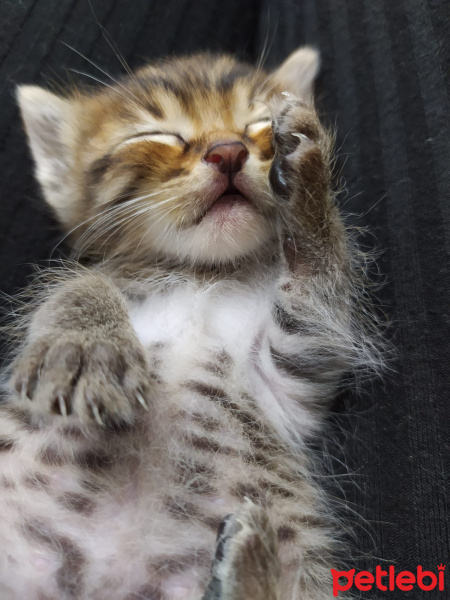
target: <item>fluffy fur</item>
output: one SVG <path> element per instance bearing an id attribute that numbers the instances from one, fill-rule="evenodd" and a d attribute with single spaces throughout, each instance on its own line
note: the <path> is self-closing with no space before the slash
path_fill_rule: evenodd
<path id="1" fill-rule="evenodd" d="M 306 444 L 317 433 L 345 371 L 378 365 L 375 347 L 361 319 L 361 283 L 355 271 L 356 254 L 336 208 L 331 183 L 332 139 L 319 122 L 312 102 L 312 85 L 319 65 L 316 52 L 301 48 L 271 75 L 226 57 L 196 56 L 153 64 L 92 93 L 76 92 L 63 99 L 37 87 L 20 87 L 18 96 L 41 188 L 73 244 L 74 254 L 85 266 L 50 276 L 24 326 L 24 339 L 11 366 L 9 401 L 0 411 L 0 546 L 0 586 L 2 600 L 132 600 L 237 599 L 323 600 L 332 598 L 330 568 L 339 568 L 337 526 L 312 475 Z"/>

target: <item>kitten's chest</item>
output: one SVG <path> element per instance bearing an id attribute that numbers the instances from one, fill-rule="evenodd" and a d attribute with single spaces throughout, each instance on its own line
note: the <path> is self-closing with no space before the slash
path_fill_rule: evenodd
<path id="1" fill-rule="evenodd" d="M 150 294 L 145 300 L 130 302 L 129 307 L 130 318 L 139 339 L 151 355 L 157 356 L 159 372 L 172 369 L 174 376 L 204 361 L 210 362 L 225 354 L 231 357 L 235 362 L 243 364 L 252 353 L 259 340 L 264 336 L 272 321 L 271 310 L 270 290 L 262 286 L 236 285 L 219 284 L 204 289 L 187 284 L 178 287 L 170 292 Z"/>
<path id="2" fill-rule="evenodd" d="M 274 285 L 267 276 L 264 284 L 247 285 L 227 282 L 204 288 L 188 284 L 176 288 L 170 293 L 153 293 L 141 302 L 131 302 L 129 306 L 130 318 L 139 339 L 147 351 L 152 378 L 160 384 L 155 390 L 165 399 L 160 405 L 171 406 L 172 412 L 184 411 L 187 406 L 192 411 L 223 421 L 223 415 L 217 407 L 216 397 L 230 398 L 234 406 L 248 412 L 251 403 L 255 421 L 266 421 L 283 437 L 291 437 L 287 430 L 294 428 L 307 434 L 316 426 L 315 418 L 309 408 L 314 392 L 310 382 L 300 380 L 292 370 L 293 359 L 286 359 L 289 368 L 285 368 L 274 360 L 272 343 L 281 343 L 285 335 L 274 320 Z M 300 339 L 288 341 L 297 350 L 304 342 Z M 231 422 L 229 429 L 230 436 L 236 437 L 237 433 Z M 181 422 L 180 431 L 186 430 L 185 423 Z"/>

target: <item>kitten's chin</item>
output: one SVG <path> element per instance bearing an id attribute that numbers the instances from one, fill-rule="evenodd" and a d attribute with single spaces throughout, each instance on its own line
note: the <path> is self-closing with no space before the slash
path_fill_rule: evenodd
<path id="1" fill-rule="evenodd" d="M 230 196 L 223 196 L 215 203 L 198 224 L 193 225 L 185 229 L 166 231 L 161 241 L 161 251 L 169 257 L 204 265 L 229 263 L 246 256 L 256 254 L 267 245 L 273 234 L 273 229 L 268 219 L 256 211 L 254 207 L 243 197 L 237 198 Z M 153 242 L 158 241 L 153 238 Z"/>

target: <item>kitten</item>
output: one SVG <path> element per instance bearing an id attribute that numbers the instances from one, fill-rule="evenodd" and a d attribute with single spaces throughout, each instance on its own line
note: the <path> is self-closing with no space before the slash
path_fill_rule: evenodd
<path id="1" fill-rule="evenodd" d="M 344 372 L 375 361 L 371 342 L 358 324 L 356 310 L 355 252 L 339 215 L 331 186 L 332 139 L 316 115 L 311 92 L 319 63 L 316 51 L 305 47 L 294 53 L 271 75 L 228 57 L 202 55 L 154 63 L 96 92 L 77 91 L 64 98 L 30 85 L 19 88 L 18 98 L 43 194 L 69 237 L 81 266 L 51 274 L 26 325 L 25 339 L 12 364 L 9 400 L 0 410 L 0 596 L 2 600 L 179 600 L 201 598 L 207 600 L 332 599 L 330 568 L 339 568 L 336 528 L 322 492 L 313 479 L 307 443 L 318 432 Z"/>

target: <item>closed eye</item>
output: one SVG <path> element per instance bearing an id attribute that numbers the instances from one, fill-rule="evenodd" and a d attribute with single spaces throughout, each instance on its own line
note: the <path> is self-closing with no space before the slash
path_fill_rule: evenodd
<path id="1" fill-rule="evenodd" d="M 128 138 L 119 144 L 120 147 L 131 144 L 136 143 L 147 141 L 151 142 L 155 142 L 165 144 L 173 146 L 186 145 L 185 140 L 178 134 L 173 132 L 157 131 L 153 131 L 149 132 L 143 132 L 132 136 Z"/>
<path id="2" fill-rule="evenodd" d="M 259 119 L 256 121 L 247 125 L 246 128 L 246 134 L 250 136 L 256 134 L 266 128 L 271 127 L 272 119 L 269 117 L 263 119 Z"/>

